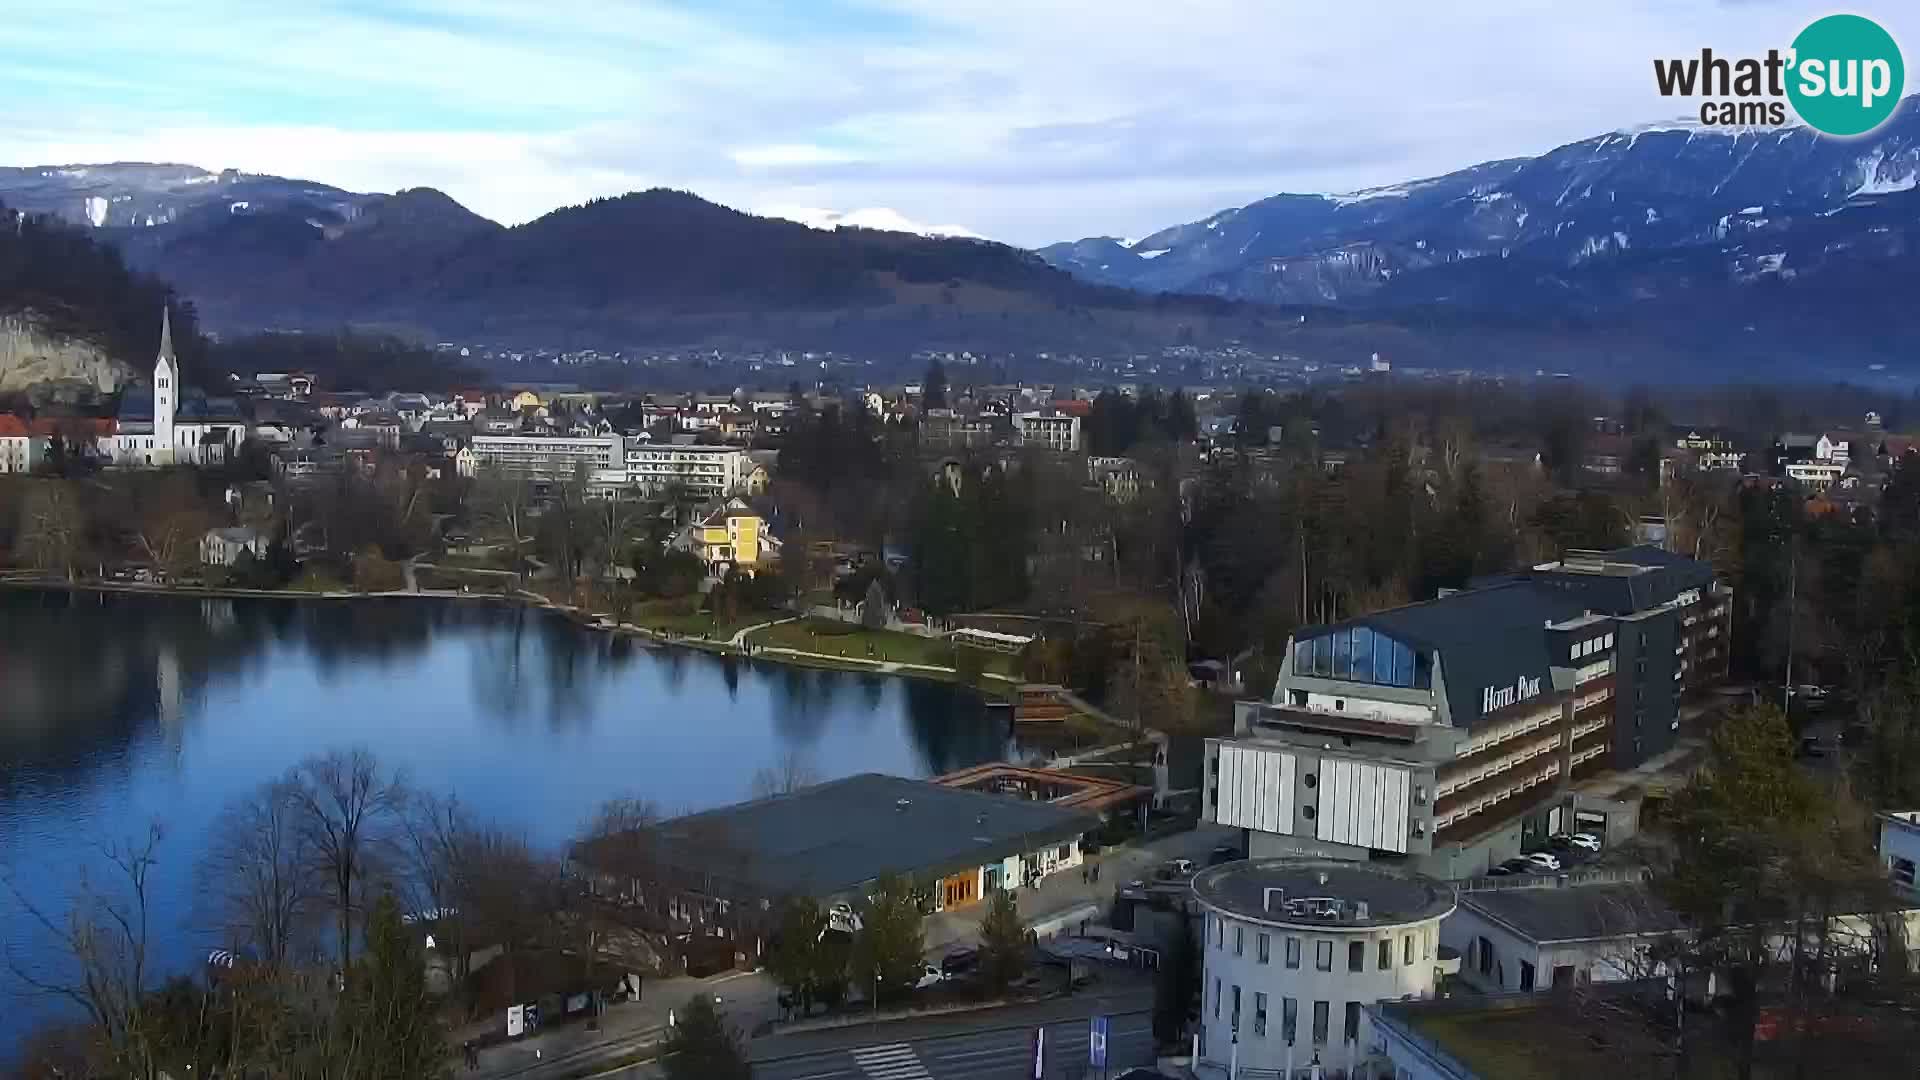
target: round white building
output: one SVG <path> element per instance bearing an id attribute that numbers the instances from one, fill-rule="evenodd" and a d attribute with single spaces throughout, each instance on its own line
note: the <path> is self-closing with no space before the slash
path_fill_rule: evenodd
<path id="1" fill-rule="evenodd" d="M 1203 965 L 1199 1066 L 1204 1073 L 1221 1074 L 1235 1062 L 1241 1070 L 1307 1070 L 1317 1057 L 1326 1070 L 1349 1069 L 1364 1058 L 1369 1035 L 1365 1006 L 1381 1000 L 1430 997 L 1440 977 L 1440 922 L 1456 908 L 1456 894 L 1449 884 L 1424 876 L 1394 872 L 1376 864 L 1289 859 L 1242 860 L 1209 868 L 1195 876 L 1191 886 L 1205 914 L 1200 943 Z"/>

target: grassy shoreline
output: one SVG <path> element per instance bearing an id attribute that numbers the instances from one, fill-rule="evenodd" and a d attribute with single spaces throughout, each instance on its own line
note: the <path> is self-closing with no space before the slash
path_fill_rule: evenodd
<path id="1" fill-rule="evenodd" d="M 954 668 L 920 664 L 883 672 L 884 661 L 797 653 L 784 646 L 763 646 L 756 635 L 774 627 L 748 621 L 728 629 L 755 628 L 746 638 L 754 647 L 751 654 L 720 639 L 688 635 L 635 622 L 612 623 L 609 618 L 523 590 L 511 594 L 496 592 L 457 592 L 442 590 L 362 592 L 349 590 L 251 589 L 217 586 L 180 585 L 32 578 L 0 577 L 0 588 L 32 590 L 237 599 L 251 598 L 343 601 L 398 598 L 483 602 L 555 612 L 583 629 L 641 638 L 659 646 L 685 648 L 722 656 L 762 660 L 794 667 L 920 679 L 966 686 L 989 698 L 1004 698 L 1012 686 L 989 685 L 1006 677 L 989 675 L 978 684 L 963 684 Z M 767 613 L 769 623 L 783 616 Z"/>

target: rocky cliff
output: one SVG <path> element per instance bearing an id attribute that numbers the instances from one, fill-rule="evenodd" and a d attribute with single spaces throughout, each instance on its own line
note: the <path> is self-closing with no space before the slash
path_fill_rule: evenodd
<path id="1" fill-rule="evenodd" d="M 63 339 L 47 333 L 30 314 L 0 315 L 0 392 L 24 391 L 28 388 L 51 385 L 90 389 L 102 393 L 112 393 L 125 384 L 132 375 L 129 367 L 111 358 L 101 346 L 80 338 Z"/>

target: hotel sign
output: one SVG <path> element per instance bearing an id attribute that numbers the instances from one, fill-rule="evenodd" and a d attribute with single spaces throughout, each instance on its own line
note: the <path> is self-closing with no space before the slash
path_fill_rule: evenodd
<path id="1" fill-rule="evenodd" d="M 1512 686 L 1483 688 L 1483 715 L 1538 696 L 1541 692 L 1541 678 L 1521 676 Z"/>

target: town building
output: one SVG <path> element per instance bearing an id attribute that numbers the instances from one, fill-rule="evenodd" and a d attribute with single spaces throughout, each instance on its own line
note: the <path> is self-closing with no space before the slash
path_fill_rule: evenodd
<path id="1" fill-rule="evenodd" d="M 208 398 L 187 392 L 180 379 L 178 359 L 171 340 L 170 314 L 163 308 L 161 335 L 151 383 L 144 391 L 129 391 L 123 398 L 118 419 L 96 437 L 95 451 L 110 464 L 123 467 L 160 467 L 172 465 L 219 465 L 233 457 L 248 434 L 248 422 L 231 398 Z"/>
<path id="2" fill-rule="evenodd" d="M 470 444 L 475 471 L 492 466 L 533 480 L 556 481 L 572 480 L 583 470 L 589 475 L 619 468 L 624 452 L 624 440 L 618 435 L 588 437 L 475 434 Z"/>
<path id="3" fill-rule="evenodd" d="M 203 565 L 214 566 L 233 566 L 244 553 L 250 553 L 256 558 L 264 558 L 269 552 L 268 538 L 258 530 L 245 526 L 211 529 L 203 535 L 200 545 L 200 560 Z"/>
<path id="4" fill-rule="evenodd" d="M 1885 812 L 1879 816 L 1881 824 L 1878 849 L 1894 888 L 1909 899 L 1920 900 L 1920 882 L 1916 882 L 1916 868 L 1920 866 L 1920 811 Z"/>
<path id="5" fill-rule="evenodd" d="M 1023 444 L 1061 452 L 1077 452 L 1081 447 L 1081 416 L 1056 411 L 1020 412 L 1013 417 L 1014 429 Z"/>
<path id="6" fill-rule="evenodd" d="M 0 414 L 0 473 L 29 473 L 44 460 L 48 450 L 47 438 L 36 435 L 26 423 L 11 414 Z"/>
<path id="7" fill-rule="evenodd" d="M 1680 731 L 1680 702 L 1725 678 L 1731 595 L 1704 563 L 1646 546 L 1607 552 L 1571 552 L 1563 559 L 1482 581 L 1436 599 L 1294 632 L 1270 701 L 1239 703 L 1234 736 L 1209 740 L 1202 812 L 1206 821 L 1248 829 L 1250 855 L 1352 859 L 1405 858 L 1410 868 L 1449 880 L 1474 875 L 1546 838 L 1563 816 L 1570 786 L 1608 770 L 1632 769 L 1670 750 Z"/>
<path id="8" fill-rule="evenodd" d="M 1680 918 L 1636 880 L 1595 883 L 1561 883 L 1559 878 L 1529 879 L 1528 887 L 1494 887 L 1460 892 L 1458 910 L 1442 926 L 1442 942 L 1462 955 L 1461 981 L 1482 993 L 1528 993 L 1570 988 L 1577 984 L 1629 981 L 1666 975 L 1649 948 L 1660 939 L 1684 928 Z"/>
<path id="9" fill-rule="evenodd" d="M 724 497 L 742 491 L 754 466 L 747 450 L 737 447 L 661 444 L 642 439 L 628 439 L 624 448 L 624 484 L 638 488 L 647 494 L 658 494 L 677 488 L 696 498 Z"/>
<path id="10" fill-rule="evenodd" d="M 744 499 L 734 497 L 703 508 L 679 538 L 676 547 L 691 552 L 705 564 L 709 577 L 720 578 L 734 568 L 750 577 L 765 569 L 779 558 L 780 543 L 765 517 Z"/>
<path id="11" fill-rule="evenodd" d="M 1366 1006 L 1381 1000 L 1430 997 L 1458 959 L 1442 952 L 1441 925 L 1457 905 L 1453 887 L 1431 878 L 1363 864 L 1289 859 L 1253 859 L 1213 866 L 1194 876 L 1191 888 L 1205 914 L 1200 944 L 1203 962 L 1201 1028 L 1195 1058 L 1200 1076 L 1237 1075 L 1241 1069 L 1286 1076 L 1315 1062 L 1352 1071 L 1371 1039 Z"/>
<path id="12" fill-rule="evenodd" d="M 677 927 L 758 935 L 768 929 L 748 913 L 774 911 L 782 899 L 798 896 L 857 905 L 884 875 L 903 875 L 925 887 L 935 911 L 970 906 L 997 889 L 1030 886 L 1047 875 L 1081 865 L 1081 836 L 1098 825 L 1096 816 L 1076 808 L 985 793 L 925 781 L 867 773 L 667 821 L 650 831 L 647 866 L 667 883 L 618 879 L 606 867 L 617 862 L 617 837 L 577 845 L 571 859 L 596 877 L 596 888 L 661 909 Z M 650 889 L 671 895 L 646 895 Z"/>

